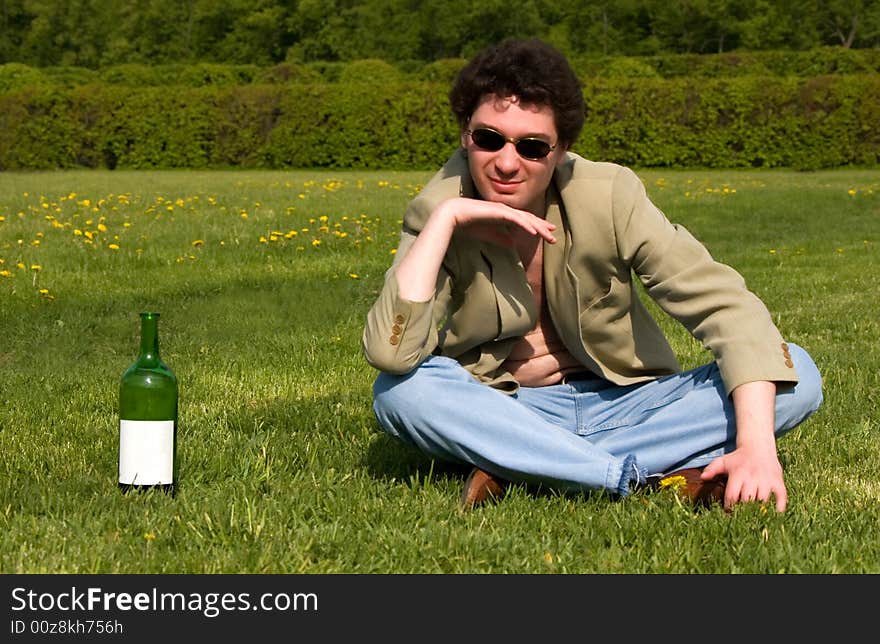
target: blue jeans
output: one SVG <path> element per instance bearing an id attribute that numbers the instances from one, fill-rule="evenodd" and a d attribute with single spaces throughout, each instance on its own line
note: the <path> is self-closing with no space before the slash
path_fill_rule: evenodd
<path id="1" fill-rule="evenodd" d="M 542 387 L 521 387 L 516 395 L 505 394 L 478 382 L 455 359 L 433 356 L 405 375 L 379 374 L 374 385 L 374 411 L 383 430 L 436 458 L 475 466 L 509 481 L 542 484 L 563 491 L 605 489 L 625 497 L 633 485 L 645 483 L 647 477 L 689 467 L 699 467 L 735 449 L 734 405 L 725 392 L 716 363 L 644 383 L 620 386 L 599 378 Z M 788 343 L 800 381 L 795 385 L 778 385 L 775 409 L 775 431 L 778 438 L 816 412 L 823 399 L 821 375 L 810 356 L 799 346 Z"/>

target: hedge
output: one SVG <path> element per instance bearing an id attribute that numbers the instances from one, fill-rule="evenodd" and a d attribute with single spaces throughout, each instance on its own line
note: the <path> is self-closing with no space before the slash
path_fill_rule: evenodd
<path id="1" fill-rule="evenodd" d="M 431 169 L 441 163 L 458 144 L 457 127 L 447 108 L 448 83 L 389 80 L 382 85 L 366 82 L 131 87 L 99 82 L 70 88 L 36 85 L 0 94 L 0 171 L 66 168 L 278 168 Z M 723 79 L 677 78 L 595 78 L 584 83 L 587 123 L 574 150 L 588 157 L 645 167 L 792 167 L 805 169 L 877 164 L 880 147 L 880 76 L 872 74 L 807 78 L 746 76 Z"/>
<path id="2" fill-rule="evenodd" d="M 429 62 L 409 61 L 390 62 L 379 60 L 348 61 L 286 62 L 267 67 L 250 64 L 203 63 L 146 65 L 142 64 L 122 64 L 96 69 L 69 66 L 37 68 L 18 63 L 0 64 L 0 93 L 38 84 L 60 86 L 67 88 L 94 83 L 118 84 L 135 87 L 156 86 L 186 86 L 191 87 L 313 82 L 344 83 L 351 79 L 365 80 L 369 77 L 378 82 L 395 81 L 450 82 L 466 63 L 466 59 L 454 58 Z M 659 78 L 724 78 L 744 76 L 771 76 L 809 78 L 823 75 L 880 74 L 880 49 L 849 49 L 841 47 L 826 47 L 807 51 L 778 51 L 730 52 L 715 54 L 669 54 L 635 57 L 594 55 L 572 58 L 572 65 L 581 79 L 650 77 Z"/>

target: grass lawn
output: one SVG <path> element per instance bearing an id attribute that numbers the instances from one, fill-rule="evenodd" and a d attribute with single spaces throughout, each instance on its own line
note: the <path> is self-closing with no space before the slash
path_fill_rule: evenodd
<path id="1" fill-rule="evenodd" d="M 728 515 L 719 509 L 693 511 L 668 492 L 640 492 L 618 502 L 601 493 L 565 496 L 514 488 L 502 503 L 465 514 L 457 508 L 464 469 L 433 462 L 380 433 L 369 406 L 373 371 L 360 356 L 361 325 L 391 259 L 404 206 L 429 177 L 428 173 L 311 171 L 267 172 L 216 171 L 0 173 L 0 573 L 880 573 L 880 395 L 880 273 L 880 170 L 848 169 L 821 172 L 650 170 L 640 172 L 655 202 L 704 241 L 717 258 L 735 266 L 768 305 L 785 337 L 810 350 L 825 378 L 825 404 L 815 416 L 779 443 L 791 501 L 784 515 L 752 503 Z M 140 311 L 158 311 L 161 354 L 180 382 L 179 494 L 121 494 L 117 490 L 118 379 L 137 354 Z M 709 356 L 674 323 L 662 321 L 686 367 L 705 362 Z"/>

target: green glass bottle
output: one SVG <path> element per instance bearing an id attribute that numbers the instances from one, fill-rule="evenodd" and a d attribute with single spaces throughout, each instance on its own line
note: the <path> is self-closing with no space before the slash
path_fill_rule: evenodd
<path id="1" fill-rule="evenodd" d="M 159 358 L 158 313 L 140 313 L 141 331 L 140 350 L 137 359 L 122 375 L 119 393 L 119 485 L 122 490 L 160 488 L 167 493 L 174 494 L 176 479 L 176 450 L 178 399 L 178 385 L 175 373 Z"/>

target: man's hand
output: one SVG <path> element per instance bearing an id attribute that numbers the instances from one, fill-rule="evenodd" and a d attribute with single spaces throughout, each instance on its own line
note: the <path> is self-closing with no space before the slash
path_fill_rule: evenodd
<path id="1" fill-rule="evenodd" d="M 775 499 L 777 511 L 783 512 L 787 505 L 787 493 L 783 478 L 782 468 L 777 455 L 774 430 L 776 384 L 768 381 L 756 381 L 743 384 L 735 388 L 732 393 L 737 430 L 735 451 L 715 459 L 702 471 L 701 479 L 707 480 L 720 475 L 727 475 L 724 505 L 729 510 L 735 503 L 757 501 L 768 503 L 772 495 Z"/>
<path id="2" fill-rule="evenodd" d="M 745 448 L 739 448 L 714 460 L 702 471 L 701 479 L 708 480 L 723 474 L 727 476 L 724 503 L 724 508 L 730 510 L 735 503 L 757 501 L 768 503 L 772 495 L 774 499 L 777 512 L 784 512 L 787 506 L 787 491 L 784 483 L 782 467 L 774 451 L 770 453 L 760 450 L 753 452 Z"/>
<path id="3" fill-rule="evenodd" d="M 465 198 L 454 198 L 443 203 L 442 207 L 454 222 L 454 226 L 481 240 L 501 245 L 512 246 L 518 229 L 530 235 L 538 236 L 550 243 L 557 242 L 552 233 L 556 226 L 526 211 L 513 208 L 501 203 Z"/>
<path id="4" fill-rule="evenodd" d="M 552 233 L 554 225 L 526 211 L 515 209 L 500 203 L 460 197 L 444 201 L 431 214 L 406 256 L 397 267 L 396 272 L 400 296 L 411 301 L 427 301 L 433 296 L 438 272 L 452 236 L 456 229 L 464 230 L 480 239 L 494 243 L 512 246 L 515 233 L 521 231 L 540 237 L 553 244 L 556 240 Z"/>

